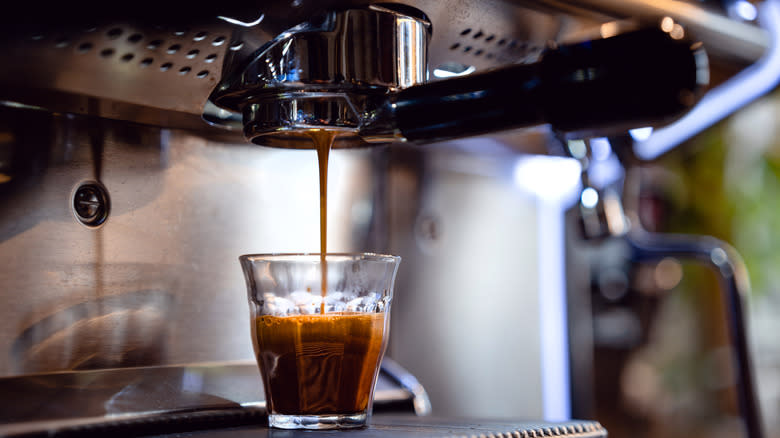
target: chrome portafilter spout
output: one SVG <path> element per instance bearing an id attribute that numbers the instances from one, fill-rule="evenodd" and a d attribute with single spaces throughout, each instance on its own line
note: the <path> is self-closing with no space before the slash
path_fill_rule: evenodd
<path id="1" fill-rule="evenodd" d="M 385 104 L 389 95 L 401 89 L 423 83 L 427 78 L 427 47 L 430 36 L 430 24 L 423 13 L 408 7 L 401 7 L 397 10 L 378 6 L 332 12 L 284 32 L 256 52 L 244 69 L 222 81 L 208 99 L 216 106 L 243 114 L 244 132 L 248 140 L 261 145 L 292 148 L 313 148 L 306 131 L 317 129 L 336 130 L 340 133 L 333 147 L 360 146 L 364 143 L 357 133 L 363 126 L 373 123 L 381 106 Z"/>
<path id="2" fill-rule="evenodd" d="M 242 114 L 245 136 L 256 144 L 294 148 L 313 148 L 306 130 L 318 129 L 339 130 L 341 134 L 333 147 L 341 147 L 402 141 L 425 143 L 549 123 L 554 130 L 570 132 L 624 129 L 670 123 L 692 107 L 709 81 L 708 59 L 700 44 L 687 41 L 658 28 L 649 28 L 598 40 L 547 49 L 536 63 L 512 65 L 463 77 L 427 82 L 427 49 L 431 28 L 423 13 L 396 5 L 391 8 L 374 6 L 331 13 L 283 33 L 252 56 L 247 66 L 226 77 L 209 98 L 216 107 Z"/>

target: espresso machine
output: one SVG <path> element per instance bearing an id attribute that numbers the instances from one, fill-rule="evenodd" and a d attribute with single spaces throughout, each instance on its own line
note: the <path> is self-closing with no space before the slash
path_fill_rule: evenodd
<path id="1" fill-rule="evenodd" d="M 642 231 L 632 200 L 630 168 L 669 150 L 774 87 L 777 77 L 771 48 L 780 7 L 770 0 L 760 5 L 760 24 L 728 15 L 735 3 L 568 0 L 403 1 L 389 2 L 296 0 L 190 8 L 183 4 L 75 8 L 55 5 L 41 13 L 29 5 L 3 19 L 0 81 L 0 280 L 3 306 L 0 335 L 3 434 L 112 433 L 153 434 L 254 424 L 263 413 L 262 391 L 253 357 L 238 254 L 262 252 L 317 252 L 319 243 L 316 156 L 305 132 L 316 128 L 339 131 L 331 156 L 329 250 L 392 253 L 403 257 L 394 302 L 390 343 L 377 388 L 374 413 L 402 412 L 425 416 L 547 420 L 522 436 L 603 436 L 606 432 L 592 415 L 593 332 L 586 289 L 591 280 L 583 261 L 599 247 L 640 263 L 675 256 L 711 266 L 723 280 L 740 418 L 749 437 L 763 436 L 741 303 L 746 286 L 744 267 L 731 247 L 715 239 L 656 235 Z M 632 128 L 656 127 L 648 138 Z"/>

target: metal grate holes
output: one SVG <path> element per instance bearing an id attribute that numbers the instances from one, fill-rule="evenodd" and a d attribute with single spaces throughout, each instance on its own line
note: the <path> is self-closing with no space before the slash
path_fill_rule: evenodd
<path id="1" fill-rule="evenodd" d="M 138 33 L 134 33 L 127 38 L 127 41 L 131 43 L 137 43 L 143 39 L 143 35 L 142 35 Z"/>
<path id="2" fill-rule="evenodd" d="M 223 44 L 225 42 L 226 38 L 223 36 L 218 36 L 212 41 L 212 45 L 215 46 L 219 46 Z"/>
<path id="3" fill-rule="evenodd" d="M 199 50 L 195 49 L 193 49 L 186 54 L 186 58 L 190 59 L 194 59 L 200 52 Z"/>
<path id="4" fill-rule="evenodd" d="M 240 41 L 239 42 L 235 42 L 233 43 L 229 46 L 229 50 L 233 51 L 237 51 L 244 47 L 244 43 Z"/>
<path id="5" fill-rule="evenodd" d="M 194 41 L 198 42 L 203 40 L 207 37 L 208 33 L 204 31 L 202 31 L 195 34 L 195 36 L 193 38 Z"/>
<path id="6" fill-rule="evenodd" d="M 186 30 L 184 29 L 180 29 L 173 32 L 173 35 L 178 36 L 182 36 L 186 34 Z"/>
<path id="7" fill-rule="evenodd" d="M 461 31 L 460 34 L 463 37 L 469 36 L 470 39 L 477 40 L 481 40 L 485 43 L 490 43 L 481 48 L 472 46 L 465 42 L 465 48 L 462 41 L 455 42 L 448 48 L 453 51 L 460 49 L 464 53 L 468 53 L 474 56 L 483 56 L 487 59 L 504 59 L 504 55 L 493 53 L 491 51 L 492 44 L 500 50 L 515 52 L 506 56 L 506 59 L 515 59 L 519 56 L 529 58 L 537 55 L 543 49 L 529 44 L 525 41 L 504 37 L 499 39 L 495 34 L 485 34 L 481 29 L 472 34 L 472 29 L 468 28 Z"/>
<path id="8" fill-rule="evenodd" d="M 453 51 L 460 50 L 465 54 L 470 54 L 477 57 L 483 56 L 487 59 L 501 59 L 501 56 L 491 52 L 491 47 L 496 47 L 500 49 L 518 52 L 525 52 L 528 47 L 529 53 L 533 53 L 534 47 L 529 47 L 526 42 L 504 37 L 500 38 L 494 34 L 488 34 L 481 30 L 475 30 L 467 28 L 460 31 L 460 37 L 469 37 L 469 40 L 464 40 L 454 42 L 448 49 Z M 482 41 L 487 44 L 482 47 L 474 47 L 467 42 L 472 40 Z"/>
<path id="9" fill-rule="evenodd" d="M 112 56 L 115 52 L 115 50 L 111 48 L 107 48 L 105 49 L 104 49 L 100 52 L 100 56 L 104 58 L 108 58 Z"/>
<path id="10" fill-rule="evenodd" d="M 123 32 L 121 28 L 113 28 L 106 33 L 106 34 L 108 38 L 113 39 L 117 39 Z"/>
<path id="11" fill-rule="evenodd" d="M 160 70 L 164 72 L 168 71 L 169 70 L 173 67 L 173 64 L 170 62 L 166 62 L 160 66 Z"/>
<path id="12" fill-rule="evenodd" d="M 158 48 L 162 45 L 163 41 L 158 39 L 159 40 L 154 40 L 148 43 L 146 47 L 146 48 L 150 50 L 154 50 Z"/>
<path id="13" fill-rule="evenodd" d="M 181 48 L 181 45 L 177 44 L 175 44 L 168 47 L 167 52 L 169 54 L 174 54 L 178 52 Z"/>
<path id="14" fill-rule="evenodd" d="M 205 70 L 198 72 L 196 75 L 197 78 L 205 78 L 208 76 L 209 72 Z"/>
<path id="15" fill-rule="evenodd" d="M 191 71 L 191 67 L 187 66 L 183 67 L 177 72 L 181 75 L 185 75 L 187 74 Z"/>
<path id="16" fill-rule="evenodd" d="M 153 62 L 153 58 L 148 57 L 143 59 L 142 59 L 139 64 L 140 66 L 145 68 L 150 66 Z"/>
<path id="17" fill-rule="evenodd" d="M 214 62 L 216 60 L 217 56 L 218 55 L 213 53 L 208 55 L 205 58 L 205 62 L 210 63 Z"/>
<path id="18" fill-rule="evenodd" d="M 130 53 L 127 53 L 120 58 L 120 60 L 124 62 L 128 62 L 130 61 L 134 58 L 134 54 Z"/>
<path id="19" fill-rule="evenodd" d="M 77 53 L 84 54 L 88 52 L 93 48 L 93 44 L 89 42 L 85 42 L 81 44 L 76 48 Z"/>

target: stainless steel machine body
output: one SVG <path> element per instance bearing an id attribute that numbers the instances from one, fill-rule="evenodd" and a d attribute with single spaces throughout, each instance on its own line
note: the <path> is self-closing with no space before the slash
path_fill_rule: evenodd
<path id="1" fill-rule="evenodd" d="M 234 115 L 206 104 L 219 80 L 243 68 L 254 53 L 281 33 L 325 11 L 367 7 L 364 1 L 291 2 L 265 4 L 250 21 L 224 17 L 186 27 L 112 21 L 2 35 L 0 147 L 0 298 L 0 376 L 11 377 L 34 373 L 253 360 L 238 255 L 251 252 L 316 251 L 318 243 L 315 153 L 261 148 L 246 143 L 240 131 L 210 127 L 200 116 L 206 111 L 210 122 L 235 123 Z M 545 299 L 537 285 L 547 280 L 536 255 L 543 243 L 535 232 L 550 208 L 517 180 L 517 152 L 544 153 L 563 147 L 560 138 L 543 126 L 476 141 L 438 145 L 430 150 L 401 148 L 344 150 L 332 153 L 329 242 L 333 251 L 388 251 L 402 256 L 389 353 L 421 378 L 440 414 L 545 417 L 543 345 L 548 333 L 537 311 Z M 745 65 L 755 61 L 768 45 L 766 32 L 751 24 L 728 20 L 693 3 L 629 1 L 418 1 L 402 2 L 422 12 L 431 30 L 427 53 L 430 74 L 457 75 L 515 63 L 532 63 L 547 46 L 592 39 L 669 17 L 705 45 L 715 61 Z M 438 306 L 444 315 L 438 320 L 420 312 L 426 306 Z M 481 268 L 490 282 L 470 281 L 469 270 Z M 514 322 L 512 308 L 528 309 L 526 318 Z M 473 296 L 480 296 L 476 318 Z"/>

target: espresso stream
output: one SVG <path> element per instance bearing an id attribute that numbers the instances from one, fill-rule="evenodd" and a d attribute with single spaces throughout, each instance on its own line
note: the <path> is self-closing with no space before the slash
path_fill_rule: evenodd
<path id="1" fill-rule="evenodd" d="M 383 347 L 384 313 L 324 312 L 327 290 L 327 268 L 325 256 L 327 252 L 327 174 L 329 152 L 338 132 L 325 130 L 312 130 L 307 132 L 313 142 L 318 154 L 320 202 L 320 234 L 321 288 L 322 300 L 319 315 L 258 316 L 253 327 L 258 362 L 262 371 L 269 413 L 289 415 L 315 415 L 354 414 L 367 410 L 377 372 L 377 363 Z"/>
<path id="2" fill-rule="evenodd" d="M 321 273 L 321 299 L 320 313 L 325 314 L 325 299 L 327 292 L 327 264 L 326 260 L 327 248 L 327 185 L 329 153 L 338 132 L 331 130 L 311 130 L 307 132 L 314 144 L 318 157 L 319 179 L 320 203 L 320 251 Z"/>

